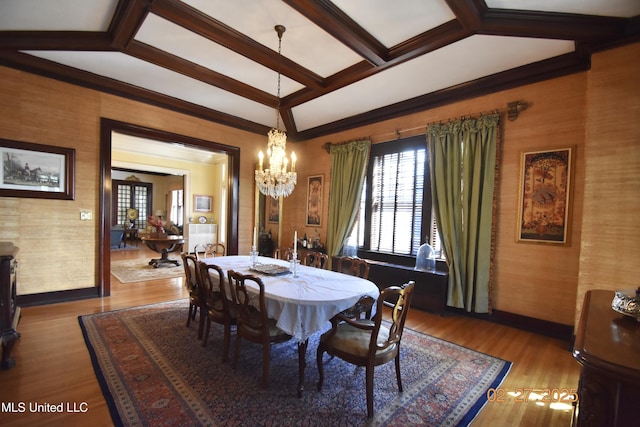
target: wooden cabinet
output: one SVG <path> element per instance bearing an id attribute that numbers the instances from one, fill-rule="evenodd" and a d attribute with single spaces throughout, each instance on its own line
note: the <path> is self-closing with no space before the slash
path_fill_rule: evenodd
<path id="1" fill-rule="evenodd" d="M 392 285 L 400 285 L 411 280 L 416 281 L 411 306 L 421 310 L 442 315 L 446 311 L 446 306 L 448 286 L 448 272 L 436 271 L 431 272 L 427 271 L 417 270 L 412 267 L 398 265 L 394 265 L 382 262 L 368 260 L 370 267 L 369 280 L 373 281 L 381 290 Z"/>
<path id="2" fill-rule="evenodd" d="M 17 330 L 17 326 L 20 316 L 20 309 L 16 303 L 17 265 L 16 256 L 19 249 L 11 243 L 7 242 L 0 242 L 0 338 L 2 345 L 2 359 L 0 365 L 0 369 L 9 369 L 15 365 L 15 361 L 9 357 L 16 339 L 20 336 Z"/>
<path id="3" fill-rule="evenodd" d="M 589 426 L 607 426 L 616 427 L 640 425 L 640 413 L 637 408 L 640 401 L 640 322 L 613 311 L 611 305 L 614 295 L 612 291 L 594 290 L 586 293 L 573 352 L 574 358 L 582 365 L 578 391 L 577 414 L 576 425 L 580 427 Z"/>

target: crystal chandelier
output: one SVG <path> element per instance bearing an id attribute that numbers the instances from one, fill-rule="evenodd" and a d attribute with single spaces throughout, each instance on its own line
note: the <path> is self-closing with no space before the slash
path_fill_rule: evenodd
<path id="1" fill-rule="evenodd" d="M 296 162 L 296 158 L 295 153 L 291 152 L 291 169 L 287 171 L 289 160 L 286 155 L 286 135 L 285 131 L 279 129 L 280 85 L 281 77 L 280 70 L 278 70 L 278 80 L 277 87 L 278 107 L 276 111 L 276 127 L 272 129 L 268 132 L 268 141 L 267 154 L 268 168 L 263 169 L 264 155 L 262 151 L 259 152 L 259 167 L 255 172 L 255 180 L 261 193 L 274 198 L 285 197 L 289 196 L 292 192 L 297 182 L 297 174 L 295 170 Z M 282 35 L 287 30 L 283 25 L 278 25 L 274 27 L 279 37 L 278 55 L 281 56 Z"/>

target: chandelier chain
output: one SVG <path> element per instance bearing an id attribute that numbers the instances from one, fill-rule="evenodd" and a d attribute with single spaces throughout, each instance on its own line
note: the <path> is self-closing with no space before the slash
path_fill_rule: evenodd
<path id="1" fill-rule="evenodd" d="M 276 129 L 280 128 L 279 120 L 280 116 L 281 98 L 280 100 L 281 90 L 281 76 L 282 56 L 281 52 L 282 44 L 282 35 L 284 31 L 284 27 L 280 28 L 276 27 L 276 32 L 277 30 L 279 40 L 278 45 L 278 58 L 277 81 L 277 98 L 276 121 Z"/>
<path id="2" fill-rule="evenodd" d="M 255 180 L 259 190 L 263 194 L 276 198 L 289 196 L 297 185 L 296 160 L 295 153 L 291 152 L 291 164 L 288 170 L 289 160 L 286 154 L 286 132 L 279 129 L 280 125 L 280 108 L 282 53 L 282 35 L 286 29 L 281 25 L 276 25 L 275 29 L 278 35 L 279 40 L 278 47 L 278 59 L 277 72 L 278 76 L 277 85 L 277 94 L 276 127 L 272 129 L 268 132 L 267 156 L 266 159 L 268 164 L 267 168 L 263 163 L 265 157 L 261 150 L 259 154 L 259 167 L 255 171 Z"/>

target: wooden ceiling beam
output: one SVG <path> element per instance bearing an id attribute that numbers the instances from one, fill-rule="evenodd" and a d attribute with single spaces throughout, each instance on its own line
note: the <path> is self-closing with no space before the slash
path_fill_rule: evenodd
<path id="1" fill-rule="evenodd" d="M 3 31 L 0 40 L 0 49 L 19 50 L 75 50 L 110 51 L 114 50 L 111 43 L 111 37 L 108 33 L 104 32 L 68 31 Z"/>
<path id="2" fill-rule="evenodd" d="M 279 56 L 272 50 L 219 21 L 212 18 L 185 4 L 181 4 L 168 0 L 156 0 L 151 4 L 150 11 L 170 21 L 225 47 L 258 63 L 275 71 L 279 70 L 284 75 L 304 85 L 321 88 L 324 84 L 324 79 L 320 76 L 283 56 Z"/>
<path id="3" fill-rule="evenodd" d="M 275 96 L 249 85 L 207 68 L 140 42 L 134 40 L 126 50 L 126 53 L 137 58 L 201 81 L 235 94 L 273 108 L 278 107 L 278 98 Z"/>
<path id="4" fill-rule="evenodd" d="M 355 52 L 375 67 L 382 65 L 387 61 L 388 55 L 388 49 L 380 42 L 330 1 L 326 0 L 282 0 L 287 4 L 296 10 L 311 21 Z"/>

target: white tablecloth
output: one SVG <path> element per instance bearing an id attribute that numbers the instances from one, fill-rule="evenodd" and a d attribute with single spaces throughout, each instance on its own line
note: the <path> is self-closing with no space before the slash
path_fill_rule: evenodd
<path id="1" fill-rule="evenodd" d="M 374 283 L 368 280 L 332 271 L 299 265 L 298 277 L 294 277 L 291 273 L 275 276 L 271 276 L 250 270 L 250 256 L 225 256 L 203 259 L 204 263 L 217 265 L 224 271 L 226 280 L 227 271 L 231 269 L 244 274 L 254 274 L 261 278 L 265 286 L 265 298 L 267 315 L 277 321 L 278 328 L 304 342 L 308 337 L 324 328 L 329 320 L 338 313 L 354 305 L 362 296 L 367 295 L 377 299 L 380 290 Z M 289 262 L 266 257 L 258 257 L 258 263 L 275 264 L 289 267 Z"/>

